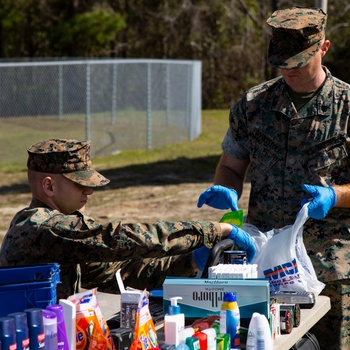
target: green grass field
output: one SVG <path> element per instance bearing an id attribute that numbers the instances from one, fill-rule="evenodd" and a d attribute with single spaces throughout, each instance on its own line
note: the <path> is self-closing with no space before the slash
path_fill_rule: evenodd
<path id="1" fill-rule="evenodd" d="M 136 140 L 145 146 L 146 140 L 140 140 L 141 137 L 145 138 L 144 127 L 135 119 L 131 126 L 120 123 L 113 124 L 101 122 L 101 116 L 98 117 L 98 124 L 91 120 L 91 127 L 93 134 L 92 152 L 95 164 L 99 164 L 104 168 L 116 167 L 154 162 L 164 160 L 169 161 L 180 157 L 197 158 L 221 153 L 220 144 L 228 126 L 228 110 L 204 110 L 202 114 L 202 133 L 198 138 L 192 141 L 184 141 L 187 137 L 179 126 L 176 133 L 177 137 L 170 137 L 168 145 L 146 150 L 144 146 L 135 150 Z M 85 132 L 84 119 L 77 116 L 62 119 L 49 117 L 43 118 L 34 117 L 0 119 L 0 172 L 15 172 L 20 169 L 24 169 L 27 155 L 26 150 L 31 144 L 44 139 L 59 137 L 79 139 L 85 139 Z M 152 141 L 156 145 L 161 141 L 157 140 L 168 136 L 163 126 L 154 125 Z M 116 144 L 112 144 L 111 138 L 118 133 L 120 139 Z M 100 156 L 98 150 L 107 149 L 108 156 Z"/>

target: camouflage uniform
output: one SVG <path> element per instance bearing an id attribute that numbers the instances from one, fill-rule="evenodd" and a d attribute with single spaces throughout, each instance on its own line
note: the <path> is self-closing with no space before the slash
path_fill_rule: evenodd
<path id="1" fill-rule="evenodd" d="M 350 184 L 350 161 L 349 157 L 350 143 L 349 133 L 350 123 L 350 85 L 332 76 L 325 66 L 326 81 L 309 102 L 297 111 L 289 95 L 283 78 L 279 77 L 255 87 L 246 92 L 242 99 L 231 108 L 229 118 L 229 129 L 222 143 L 223 151 L 232 157 L 250 161 L 250 171 L 251 189 L 247 221 L 264 231 L 294 223 L 305 194 L 302 190 L 302 183 L 323 186 Z M 322 293 L 331 297 L 331 310 L 313 329 L 320 343 L 322 349 L 350 349 L 350 339 L 348 335 L 350 327 L 350 258 L 350 208 L 332 208 L 323 220 L 308 219 L 304 227 L 304 242 L 319 279 L 327 284 Z M 302 9 L 297 7 L 290 10 L 278 10 L 266 21 L 272 28 L 272 37 L 269 49 L 269 63 L 276 67 L 293 69 L 305 66 L 319 48 L 323 37 L 326 15 L 319 9 Z"/>
<path id="2" fill-rule="evenodd" d="M 86 288 L 98 287 L 100 291 L 118 292 L 115 273 L 120 268 L 126 286 L 151 289 L 162 286 L 165 277 L 170 275 L 193 276 L 195 272 L 191 266 L 192 251 L 204 245 L 210 248 L 221 240 L 221 228 L 218 222 L 168 222 L 162 221 L 152 224 L 125 224 L 118 221 L 99 223 L 77 210 L 68 216 L 33 198 L 29 206 L 17 213 L 13 219 L 2 243 L 0 254 L 0 266 L 9 266 L 58 262 L 60 264 L 62 284 L 58 284 L 58 298 L 65 298 L 79 291 L 81 285 Z M 107 184 L 109 180 L 92 168 L 89 156 L 89 143 L 72 140 L 49 140 L 37 144 L 28 149 L 28 169 L 37 172 L 58 173 L 81 185 L 93 187 Z"/>
<path id="3" fill-rule="evenodd" d="M 247 222 L 256 226 L 262 231 L 267 231 L 273 228 L 279 228 L 293 223 L 300 208 L 300 204 L 305 195 L 301 188 L 303 183 L 324 186 L 341 185 L 350 183 L 349 163 L 349 152 L 350 140 L 347 135 L 349 134 L 350 86 L 334 77 L 326 68 L 327 80 L 316 96 L 300 110 L 296 110 L 286 90 L 284 80 L 280 77 L 262 84 L 247 91 L 243 98 L 231 108 L 229 117 L 230 127 L 222 143 L 223 151 L 236 159 L 250 159 L 250 171 L 251 189 Z M 304 241 L 319 279 L 324 282 L 347 279 L 350 273 L 349 257 L 350 253 L 350 208 L 333 208 L 323 220 L 308 219 L 304 227 Z M 344 302 L 350 310 L 350 301 L 346 293 Z"/>

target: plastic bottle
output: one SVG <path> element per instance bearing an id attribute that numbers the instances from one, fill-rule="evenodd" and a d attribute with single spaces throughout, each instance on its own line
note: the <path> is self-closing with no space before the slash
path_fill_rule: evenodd
<path id="1" fill-rule="evenodd" d="M 29 329 L 28 331 L 27 314 L 24 312 L 15 312 L 13 313 L 8 314 L 9 317 L 13 317 L 15 322 L 17 350 L 30 350 Z"/>
<path id="2" fill-rule="evenodd" d="M 14 318 L 10 317 L 1 317 L 0 320 L 0 337 L 1 345 L 3 350 L 12 350 L 16 349 L 16 342 L 15 323 Z"/>
<path id="3" fill-rule="evenodd" d="M 228 333 L 230 336 L 230 343 L 231 349 L 240 349 L 240 331 L 239 333 L 240 325 L 240 314 L 238 305 L 236 299 L 236 293 L 232 292 L 227 292 L 229 293 L 225 293 L 223 300 L 220 313 L 220 333 Z"/>
<path id="4" fill-rule="evenodd" d="M 171 304 L 169 307 L 168 312 L 164 317 L 164 326 L 165 344 L 175 344 L 175 346 L 178 346 L 180 342 L 180 338 L 181 332 L 185 326 L 185 318 L 184 314 L 180 312 L 180 307 L 177 303 L 178 300 L 182 299 L 182 297 L 171 297 L 170 300 Z"/>
<path id="5" fill-rule="evenodd" d="M 186 340 L 187 338 L 192 336 L 195 332 L 193 328 L 191 327 L 186 327 L 180 331 L 180 342 L 186 343 Z"/>
<path id="6" fill-rule="evenodd" d="M 47 305 L 46 309 L 55 313 L 57 317 L 57 339 L 58 345 L 57 350 L 69 350 L 69 346 L 68 341 L 64 316 L 63 306 L 59 304 L 55 304 L 51 305 Z"/>
<path id="7" fill-rule="evenodd" d="M 200 343 L 198 338 L 196 337 L 191 336 L 186 338 L 186 343 L 188 346 L 190 350 L 200 350 Z"/>
<path id="8" fill-rule="evenodd" d="M 215 330 L 216 334 L 216 349 L 219 350 L 230 350 L 230 338 L 229 334 L 223 333 L 220 332 L 220 321 L 216 320 L 215 320 L 212 325 L 212 328 Z"/>
<path id="9" fill-rule="evenodd" d="M 190 348 L 185 343 L 181 342 L 180 342 L 178 346 L 177 345 L 176 350 L 190 350 Z"/>
<path id="10" fill-rule="evenodd" d="M 208 348 L 208 339 L 207 334 L 201 331 L 197 331 L 199 332 L 195 332 L 192 336 L 194 338 L 198 338 L 200 346 L 200 350 L 207 350 Z"/>
<path id="11" fill-rule="evenodd" d="M 40 350 L 45 349 L 45 337 L 43 321 L 42 309 L 38 308 L 31 308 L 23 310 L 27 315 L 27 319 L 29 331 L 30 345 L 30 350 Z"/>
<path id="12" fill-rule="evenodd" d="M 246 350 L 268 350 L 273 349 L 273 345 L 272 336 L 271 336 L 269 323 L 265 315 L 260 314 L 256 312 L 254 312 L 250 321 L 248 330 L 246 346 Z"/>
<path id="13" fill-rule="evenodd" d="M 57 335 L 57 317 L 55 313 L 51 311 L 44 309 L 43 311 L 42 309 L 45 338 L 45 350 L 57 350 L 58 346 Z"/>
<path id="14" fill-rule="evenodd" d="M 66 299 L 59 299 L 59 304 L 63 307 L 63 311 L 66 328 L 69 347 L 70 350 L 75 350 L 76 348 L 76 306 L 73 302 Z"/>
<path id="15" fill-rule="evenodd" d="M 216 330 L 213 328 L 208 328 L 201 331 L 206 334 L 207 334 L 208 344 L 208 350 L 216 350 Z"/>

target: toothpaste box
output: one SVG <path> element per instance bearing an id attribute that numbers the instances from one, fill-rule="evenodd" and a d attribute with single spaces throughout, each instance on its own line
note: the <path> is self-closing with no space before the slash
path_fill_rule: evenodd
<path id="1" fill-rule="evenodd" d="M 270 291 L 268 279 L 212 279 L 190 278 L 181 278 L 167 277 L 163 284 L 163 306 L 164 314 L 167 312 L 171 297 L 179 296 L 183 298 L 177 301 L 182 314 L 183 312 L 187 318 L 203 318 L 214 315 L 219 315 L 222 304 L 224 294 L 228 292 L 235 292 L 240 312 L 241 319 L 250 319 L 255 311 L 264 315 L 269 319 L 270 317 Z"/>

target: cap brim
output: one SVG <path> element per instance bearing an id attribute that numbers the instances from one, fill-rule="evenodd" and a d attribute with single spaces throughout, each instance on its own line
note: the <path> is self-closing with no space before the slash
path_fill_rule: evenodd
<path id="1" fill-rule="evenodd" d="M 84 186 L 91 187 L 98 187 L 107 185 L 110 181 L 109 179 L 108 179 L 98 172 L 96 170 L 90 169 L 91 170 L 70 172 L 62 173 L 63 176 L 72 181 Z"/>
<path id="2" fill-rule="evenodd" d="M 301 68 L 308 64 L 308 62 L 316 55 L 321 45 L 320 41 L 313 45 L 302 51 L 296 50 L 286 50 L 285 46 L 281 47 L 277 46 L 271 39 L 268 52 L 268 62 L 273 66 L 278 68 L 287 69 L 296 69 Z"/>

